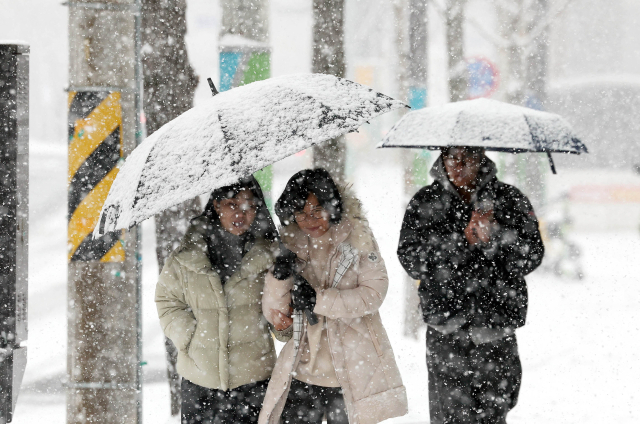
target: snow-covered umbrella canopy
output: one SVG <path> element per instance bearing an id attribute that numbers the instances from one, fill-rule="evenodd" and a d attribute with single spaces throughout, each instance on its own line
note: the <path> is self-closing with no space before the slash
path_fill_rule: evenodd
<path id="1" fill-rule="evenodd" d="M 279 77 L 253 83 L 218 94 L 163 126 L 139 145 L 131 154 L 119 171 L 105 202 L 93 236 L 99 236 L 111 231 L 132 226 L 174 205 L 232 183 L 286 157 L 317 144 L 355 130 L 365 122 L 384 113 L 407 105 L 354 82 L 328 75 L 318 74 L 299 74 Z"/>
<path id="2" fill-rule="evenodd" d="M 489 99 L 477 99 L 446 104 L 442 106 L 425 108 L 408 113 L 393 127 L 377 147 L 382 148 L 393 147 L 420 148 L 436 150 L 451 146 L 481 147 L 487 150 L 510 152 L 533 152 L 587 153 L 587 148 L 577 137 L 569 124 L 560 115 L 535 110 Z"/>

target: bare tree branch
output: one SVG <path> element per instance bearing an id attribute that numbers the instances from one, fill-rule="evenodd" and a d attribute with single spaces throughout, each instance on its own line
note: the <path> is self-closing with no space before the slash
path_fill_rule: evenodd
<path id="1" fill-rule="evenodd" d="M 431 4 L 439 15 L 441 19 L 446 20 L 446 12 L 445 10 L 446 6 L 441 4 L 438 0 L 428 0 L 428 3 Z"/>
<path id="2" fill-rule="evenodd" d="M 518 8 L 516 4 L 515 4 L 513 0 L 493 0 L 494 5 L 495 4 L 497 3 L 497 7 L 499 7 L 511 13 L 512 14 L 517 14 L 518 12 Z"/>
<path id="3" fill-rule="evenodd" d="M 563 6 L 562 6 L 554 13 L 548 15 L 546 19 L 542 20 L 542 22 L 531 30 L 528 37 L 528 42 L 532 42 L 538 37 L 565 11 L 575 0 L 566 0 Z"/>
<path id="4" fill-rule="evenodd" d="M 486 40 L 497 47 L 517 46 L 530 50 L 531 46 L 540 35 L 562 14 L 576 0 L 568 0 L 555 12 L 549 15 L 524 36 L 513 32 L 510 37 L 503 37 L 489 30 L 473 17 L 468 17 L 467 20 L 480 34 Z M 519 8 L 512 0 L 493 0 L 493 3 L 506 10 L 511 13 L 514 13 L 521 16 L 524 10 L 528 10 L 535 0 L 527 0 L 520 5 L 527 5 Z M 441 8 L 437 10 L 444 16 L 444 12 Z M 438 3 L 434 0 L 430 0 L 434 4 Z"/>
<path id="5" fill-rule="evenodd" d="M 503 48 L 509 46 L 509 41 L 505 38 L 485 28 L 478 20 L 473 17 L 468 17 L 467 22 L 475 28 L 480 34 L 486 40 L 492 44 L 496 47 L 501 47 Z"/>

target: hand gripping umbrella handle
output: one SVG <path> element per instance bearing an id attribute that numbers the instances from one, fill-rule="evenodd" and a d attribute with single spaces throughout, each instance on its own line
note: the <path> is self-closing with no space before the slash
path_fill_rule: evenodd
<path id="1" fill-rule="evenodd" d="M 311 326 L 316 325 L 319 321 L 318 317 L 317 316 L 313 311 L 306 309 L 305 308 L 305 313 L 308 321 Z"/>

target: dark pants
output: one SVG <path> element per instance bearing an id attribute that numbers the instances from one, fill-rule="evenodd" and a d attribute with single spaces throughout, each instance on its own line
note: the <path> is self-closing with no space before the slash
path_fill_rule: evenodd
<path id="1" fill-rule="evenodd" d="M 522 369 L 515 336 L 508 336 L 492 342 L 476 345 L 464 331 L 445 335 L 429 327 L 427 333 L 427 359 L 431 424 L 506 424 L 507 413 L 516 405 L 521 383 Z"/>
<path id="2" fill-rule="evenodd" d="M 323 416 L 326 414 L 327 424 L 348 424 L 348 417 L 341 388 L 315 386 L 293 379 L 289 393 L 281 418 L 281 424 L 294 424 L 301 423 L 318 424 L 322 423 Z"/>
<path id="3" fill-rule="evenodd" d="M 182 397 L 181 413 L 182 417 L 182 424 L 204 423 L 209 424 L 229 424 L 240 423 L 244 424 L 257 423 L 269 380 L 252 383 L 227 391 L 209 389 L 195 384 L 183 378 L 181 387 Z"/>

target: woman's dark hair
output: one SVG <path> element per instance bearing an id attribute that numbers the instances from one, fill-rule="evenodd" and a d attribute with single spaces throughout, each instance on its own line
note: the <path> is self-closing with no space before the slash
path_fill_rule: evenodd
<path id="1" fill-rule="evenodd" d="M 294 221 L 294 214 L 303 210 L 310 193 L 313 193 L 318 199 L 320 206 L 324 208 L 330 215 L 329 221 L 333 224 L 339 223 L 342 217 L 343 207 L 341 196 L 335 183 L 328 172 L 321 168 L 300 171 L 291 177 L 275 206 L 275 211 L 281 222 L 286 225 Z"/>
<path id="2" fill-rule="evenodd" d="M 244 190 L 250 190 L 253 194 L 256 205 L 256 216 L 253 223 L 247 232 L 247 236 L 254 238 L 258 237 L 262 237 L 269 241 L 274 241 L 278 239 L 278 234 L 270 214 L 267 208 L 261 188 L 258 182 L 252 175 L 234 184 L 222 187 L 217 189 L 212 192 L 202 215 L 208 218 L 211 223 L 219 223 L 220 219 L 214 207 L 214 201 L 219 201 L 232 198 Z"/>

